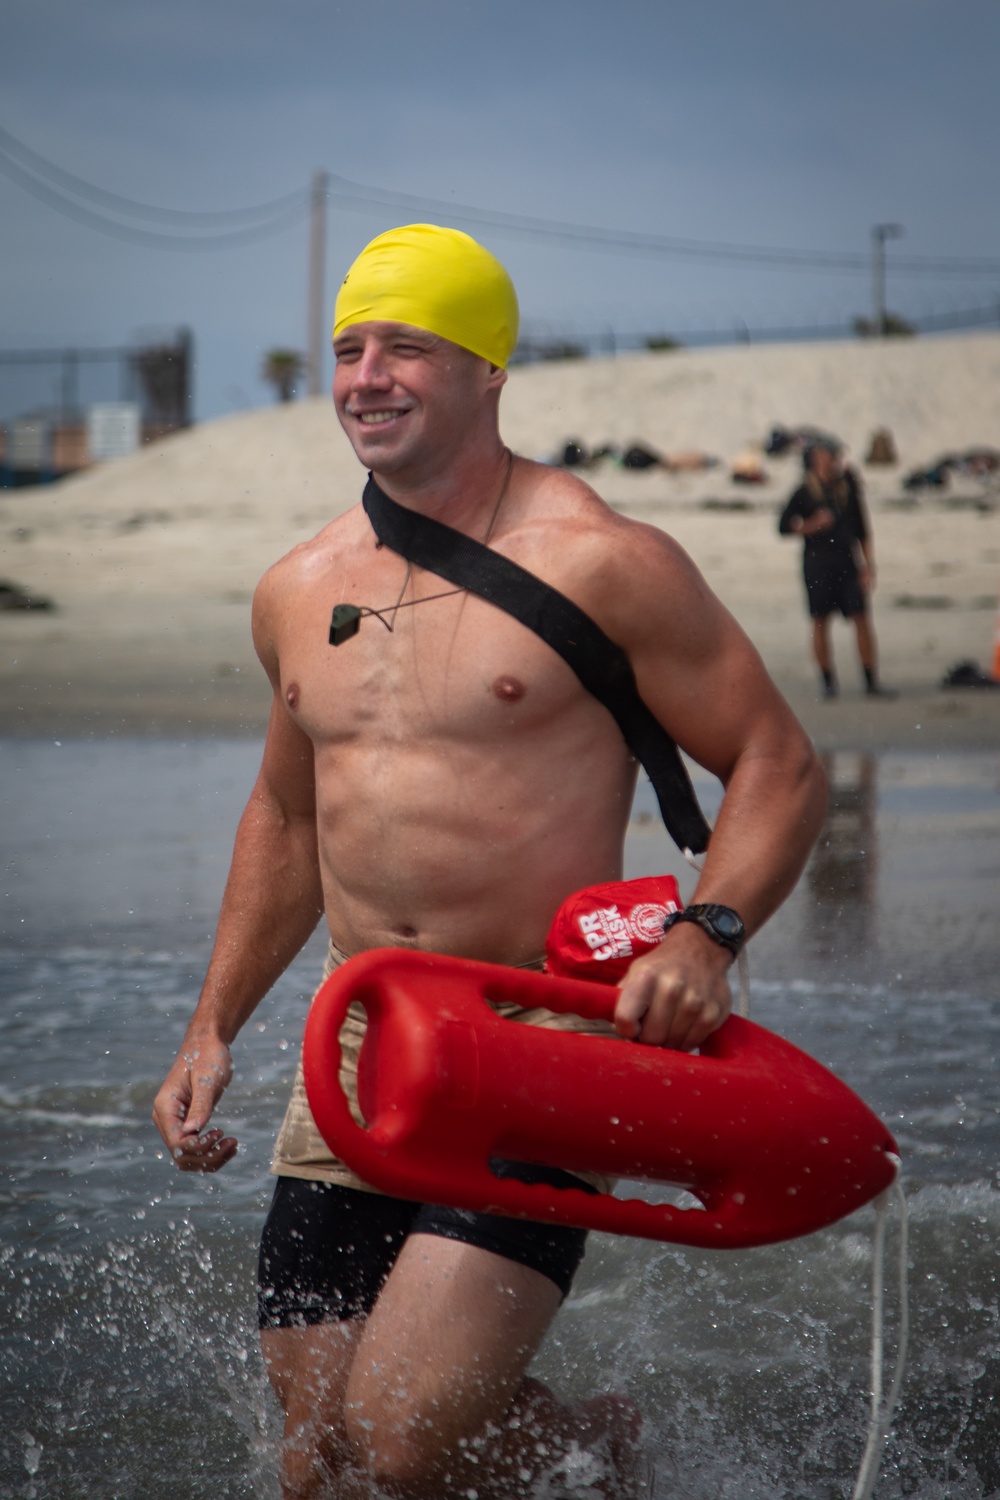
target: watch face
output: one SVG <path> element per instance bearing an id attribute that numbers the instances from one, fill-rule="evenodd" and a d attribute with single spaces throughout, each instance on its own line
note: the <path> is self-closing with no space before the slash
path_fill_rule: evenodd
<path id="1" fill-rule="evenodd" d="M 743 923 L 733 911 L 723 910 L 714 915 L 714 924 L 722 935 L 729 938 L 738 938 L 743 932 Z"/>

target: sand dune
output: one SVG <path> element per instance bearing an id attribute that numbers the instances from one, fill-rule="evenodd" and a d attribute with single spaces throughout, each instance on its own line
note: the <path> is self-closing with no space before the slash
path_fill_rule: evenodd
<path id="1" fill-rule="evenodd" d="M 837 434 L 859 460 L 875 427 L 885 425 L 893 431 L 904 464 L 916 465 L 949 448 L 997 441 L 1000 436 L 997 396 L 1000 391 L 1000 334 L 959 338 L 760 346 L 633 356 L 535 368 L 517 373 L 505 395 L 505 415 L 512 439 L 525 451 L 543 452 L 578 428 L 586 443 L 648 441 L 661 448 L 698 447 L 723 459 L 767 435 L 773 425 L 815 424 Z"/>
<path id="2" fill-rule="evenodd" d="M 774 511 L 798 481 L 798 459 L 764 459 L 766 482 L 744 487 L 730 480 L 728 463 L 741 450 L 764 441 L 773 426 L 815 425 L 839 435 L 859 464 L 876 427 L 891 429 L 900 454 L 897 468 L 862 469 L 872 508 L 881 575 L 876 614 L 886 672 L 910 697 L 936 691 L 943 669 L 962 656 L 990 662 L 1000 573 L 1000 481 L 957 480 L 948 490 L 907 497 L 901 476 L 946 452 L 981 444 L 1000 448 L 1000 334 L 882 342 L 751 347 L 628 356 L 514 369 L 503 399 L 503 433 L 516 450 L 534 457 L 552 454 L 571 436 L 588 444 L 644 442 L 662 451 L 696 448 L 721 460 L 718 467 L 694 474 L 632 473 L 603 463 L 586 476 L 611 504 L 677 535 L 750 634 L 782 687 L 803 707 L 813 697 L 796 545 L 776 537 Z M 269 562 L 359 498 L 362 474 L 325 398 L 211 421 L 133 456 L 41 490 L 0 494 L 1 575 L 57 601 L 57 614 L 0 614 L 0 704 L 6 724 L 112 727 L 257 723 L 266 697 L 248 640 L 248 603 L 256 580 Z M 1000 693 L 957 700 L 949 716 L 997 729 Z M 837 634 L 845 681 L 851 680 L 849 639 Z"/>

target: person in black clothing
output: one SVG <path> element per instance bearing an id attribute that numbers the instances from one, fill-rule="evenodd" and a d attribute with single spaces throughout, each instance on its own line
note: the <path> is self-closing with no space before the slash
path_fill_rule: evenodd
<path id="1" fill-rule="evenodd" d="M 779 530 L 782 535 L 798 535 L 804 539 L 803 567 L 809 611 L 812 621 L 812 647 L 822 678 L 822 695 L 829 699 L 838 696 L 838 687 L 829 629 L 831 616 L 837 611 L 853 622 L 868 696 L 893 697 L 894 693 L 880 685 L 877 668 L 877 648 L 869 607 L 875 573 L 870 531 L 859 480 L 853 470 L 842 466 L 838 449 L 829 443 L 816 443 L 804 452 L 805 481 L 791 496 L 780 517 Z"/>

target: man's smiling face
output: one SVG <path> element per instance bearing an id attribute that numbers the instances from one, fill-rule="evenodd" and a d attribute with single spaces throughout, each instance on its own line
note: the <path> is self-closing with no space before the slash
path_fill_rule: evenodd
<path id="1" fill-rule="evenodd" d="M 387 476 L 421 469 L 427 462 L 440 463 L 454 449 L 458 449 L 483 418 L 486 395 L 502 373 L 474 354 L 434 334 L 403 323 L 375 321 L 350 326 L 333 341 L 337 361 L 332 392 L 338 417 L 362 465 Z"/>

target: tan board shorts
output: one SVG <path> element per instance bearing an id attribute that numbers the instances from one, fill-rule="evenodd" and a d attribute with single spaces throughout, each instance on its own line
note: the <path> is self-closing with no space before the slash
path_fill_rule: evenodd
<path id="1" fill-rule="evenodd" d="M 300 1058 L 297 1068 L 290 1101 L 277 1137 L 271 1168 L 271 1174 L 325 1182 L 372 1192 L 380 1191 L 364 1181 L 330 1150 L 317 1128 L 308 1104 Z M 363 1127 L 364 1123 L 357 1101 L 357 1078 L 358 1060 L 367 1025 L 363 1006 L 351 1004 L 340 1036 L 341 1052 L 340 1081 L 355 1121 Z M 537 1007 L 523 1008 L 508 1002 L 493 1007 L 499 1015 L 515 1022 L 548 1029 L 590 1034 L 615 1035 L 611 1025 Z M 350 957 L 335 946 L 331 939 L 323 974 L 324 981 Z M 601 1192 L 610 1190 L 610 1180 L 598 1174 L 579 1173 L 580 1177 Z M 536 971 L 542 970 L 544 959 L 521 966 Z"/>

